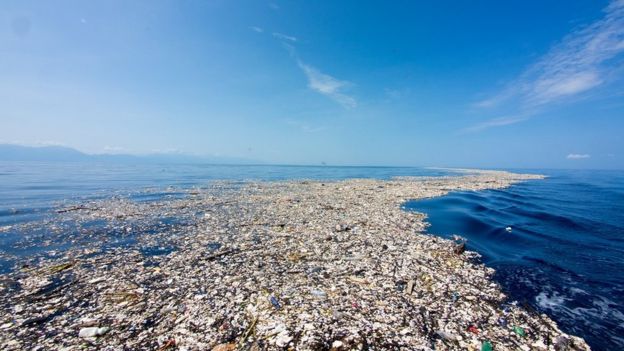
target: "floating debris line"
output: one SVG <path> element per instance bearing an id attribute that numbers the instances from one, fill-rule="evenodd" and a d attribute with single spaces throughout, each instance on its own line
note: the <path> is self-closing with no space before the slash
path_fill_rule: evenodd
<path id="1" fill-rule="evenodd" d="M 479 172 L 459 177 L 401 178 L 389 181 L 370 180 L 221 183 L 212 183 L 205 188 L 188 190 L 188 196 L 136 203 L 126 198 L 114 198 L 59 208 L 45 226 L 57 223 L 103 223 L 103 230 L 84 229 L 71 237 L 72 242 L 93 244 L 71 246 L 64 252 L 34 261 L 0 277 L 0 342 L 3 350 L 236 350 L 293 349 L 304 350 L 434 350 L 589 350 L 582 339 L 562 333 L 551 319 L 509 302 L 492 279 L 493 270 L 478 262 L 478 254 L 466 250 L 462 240 L 448 240 L 425 234 L 425 215 L 401 210 L 401 205 L 408 200 L 442 195 L 450 191 L 500 188 L 540 176 L 493 172 Z M 107 232 L 114 235 L 117 245 L 111 245 Z"/>

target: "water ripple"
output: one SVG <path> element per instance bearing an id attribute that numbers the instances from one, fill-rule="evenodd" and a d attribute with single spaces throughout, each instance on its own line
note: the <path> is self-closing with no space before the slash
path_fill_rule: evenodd
<path id="1" fill-rule="evenodd" d="M 528 304 L 539 311 L 549 314 L 564 330 L 584 337 L 595 350 L 624 349 L 624 288 L 624 172 L 600 171 L 550 171 L 546 180 L 522 183 L 506 189 L 477 192 L 456 192 L 443 197 L 405 203 L 405 209 L 427 213 L 430 224 L 428 232 L 448 237 L 456 233 L 467 238 L 469 248 L 481 253 L 485 262 L 497 270 L 496 278 L 511 298 Z"/>

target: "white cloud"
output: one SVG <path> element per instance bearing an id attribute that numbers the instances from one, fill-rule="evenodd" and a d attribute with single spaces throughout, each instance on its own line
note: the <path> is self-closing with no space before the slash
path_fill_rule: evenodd
<path id="1" fill-rule="evenodd" d="M 545 78 L 535 83 L 533 99 L 534 98 L 536 103 L 546 103 L 558 98 L 579 93 L 586 91 L 603 83 L 603 81 L 597 72 L 577 72 L 565 77 Z"/>
<path id="2" fill-rule="evenodd" d="M 273 32 L 272 35 L 276 38 L 278 39 L 285 40 L 293 42 L 297 42 L 297 38 L 293 36 L 291 36 L 276 32 Z"/>
<path id="3" fill-rule="evenodd" d="M 566 158 L 569 159 L 574 160 L 583 159 L 587 159 L 591 157 L 591 155 L 587 154 L 568 154 Z"/>
<path id="4" fill-rule="evenodd" d="M 523 115 L 519 115 L 517 116 L 510 116 L 494 118 L 484 122 L 469 127 L 462 130 L 463 133 L 467 133 L 476 132 L 493 127 L 503 126 L 508 125 L 514 124 L 525 120 L 530 117 Z"/>
<path id="5" fill-rule="evenodd" d="M 550 103 L 561 98 L 585 92 L 602 84 L 608 80 L 609 66 L 610 60 L 624 52 L 624 1 L 614 1 L 604 10 L 605 16 L 601 19 L 583 28 L 574 31 L 568 35 L 532 66 L 511 86 L 512 92 L 524 99 L 526 103 L 538 105 Z"/>
<path id="6" fill-rule="evenodd" d="M 311 66 L 307 65 L 298 60 L 298 64 L 308 78 L 308 87 L 313 90 L 330 98 L 337 102 L 346 108 L 353 108 L 357 106 L 356 100 L 352 97 L 347 95 L 342 92 L 345 88 L 351 85 L 351 83 L 347 81 L 342 81 L 321 72 L 317 69 Z"/>
<path id="7" fill-rule="evenodd" d="M 282 44 L 289 53 L 291 57 L 295 60 L 308 79 L 308 87 L 313 90 L 328 97 L 337 102 L 346 108 L 353 108 L 357 106 L 357 101 L 351 96 L 345 94 L 344 90 L 353 85 L 352 83 L 338 79 L 322 72 L 316 68 L 306 64 L 299 59 L 295 46 L 289 42 L 295 43 L 298 38 L 275 32 L 272 35 L 283 43 Z"/>
<path id="8" fill-rule="evenodd" d="M 494 96 L 476 103 L 476 107 L 485 108 L 504 107 L 510 104 L 521 110 L 531 110 L 535 113 L 546 106 L 580 94 L 588 92 L 607 83 L 612 80 L 618 79 L 615 61 L 621 59 L 621 55 L 624 51 L 624 0 L 612 1 L 604 10 L 604 16 L 590 25 L 574 30 L 555 45 L 543 56 L 501 92 Z M 497 126 L 495 122 L 490 126 Z"/>
<path id="9" fill-rule="evenodd" d="M 263 28 L 255 26 L 251 26 L 250 29 L 256 32 L 261 33 L 264 31 Z"/>

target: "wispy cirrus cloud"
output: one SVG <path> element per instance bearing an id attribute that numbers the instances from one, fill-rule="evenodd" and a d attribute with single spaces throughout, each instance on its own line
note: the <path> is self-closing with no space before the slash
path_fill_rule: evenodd
<path id="1" fill-rule="evenodd" d="M 248 27 L 252 30 L 258 33 L 263 33 L 264 31 L 264 29 L 260 27 L 256 26 L 250 26 L 252 27 Z"/>
<path id="2" fill-rule="evenodd" d="M 346 108 L 353 108 L 357 106 L 355 98 L 345 94 L 343 90 L 353 84 L 349 82 L 340 80 L 322 72 L 317 69 L 298 60 L 298 65 L 308 78 L 308 87 L 313 90 L 328 97 L 337 102 Z"/>
<path id="3" fill-rule="evenodd" d="M 531 110 L 535 114 L 548 105 L 564 101 L 568 98 L 579 96 L 618 78 L 616 61 L 621 61 L 624 50 L 624 0 L 617 0 L 612 2 L 604 10 L 604 16 L 599 20 L 586 26 L 573 31 L 565 37 L 536 62 L 525 70 L 520 76 L 499 93 L 487 99 L 477 102 L 475 106 L 481 108 L 504 108 L 510 104 L 522 111 Z M 472 129 L 478 130 L 513 123 L 496 123 L 497 118 L 480 124 L 485 127 Z M 515 124 L 529 117 L 521 119 L 515 119 Z"/>
<path id="4" fill-rule="evenodd" d="M 298 40 L 296 37 L 284 34 L 277 32 L 273 32 L 272 35 L 276 38 L 282 40 L 290 41 L 293 42 L 297 42 Z"/>
<path id="5" fill-rule="evenodd" d="M 274 32 L 271 34 L 281 42 L 292 58 L 296 61 L 298 66 L 303 72 L 307 78 L 308 82 L 308 87 L 312 90 L 328 97 L 346 108 L 354 108 L 358 105 L 356 99 L 345 92 L 353 84 L 348 81 L 338 79 L 328 74 L 322 72 L 318 69 L 310 65 L 303 62 L 298 55 L 294 43 L 298 41 L 296 37 Z"/>
<path id="6" fill-rule="evenodd" d="M 571 153 L 566 156 L 566 158 L 572 160 L 587 159 L 591 157 L 591 155 L 587 154 L 575 154 Z"/>
<path id="7" fill-rule="evenodd" d="M 462 130 L 461 133 L 469 133 L 476 132 L 487 129 L 492 127 L 496 127 L 509 125 L 517 123 L 525 120 L 529 118 L 528 116 L 524 115 L 518 115 L 514 116 L 509 116 L 494 118 L 474 125 L 469 127 Z"/>

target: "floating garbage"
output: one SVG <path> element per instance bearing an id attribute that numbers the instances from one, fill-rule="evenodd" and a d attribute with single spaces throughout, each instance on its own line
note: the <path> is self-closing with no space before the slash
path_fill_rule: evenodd
<path id="1" fill-rule="evenodd" d="M 464 242 L 462 242 L 457 244 L 456 244 L 453 250 L 455 254 L 460 255 L 465 252 L 465 246 L 466 246 Z"/>
<path id="2" fill-rule="evenodd" d="M 509 233 L 513 232 L 512 231 L 512 227 L 509 226 L 504 229 Z"/>
<path id="3" fill-rule="evenodd" d="M 415 281 L 413 280 L 409 280 L 407 284 L 406 291 L 407 294 L 412 294 L 412 293 L 414 289 Z"/>
<path id="4" fill-rule="evenodd" d="M 479 334 L 479 330 L 476 326 L 472 325 L 470 325 L 467 330 L 472 333 L 477 335 Z"/>
<path id="5" fill-rule="evenodd" d="M 280 303 L 279 302 L 276 297 L 270 295 L 269 300 L 271 303 L 276 309 L 280 309 L 281 307 Z"/>
<path id="6" fill-rule="evenodd" d="M 176 342 L 174 338 L 170 338 L 172 339 L 168 339 L 159 349 L 158 347 L 158 351 L 162 351 L 167 350 L 173 348 L 175 348 L 176 344 Z"/>
<path id="7" fill-rule="evenodd" d="M 461 338 L 457 335 L 452 334 L 441 330 L 440 330 L 436 332 L 436 335 L 440 337 L 442 339 L 448 341 L 459 341 Z"/>
<path id="8" fill-rule="evenodd" d="M 403 280 L 400 280 L 395 282 L 395 286 L 396 290 L 400 292 L 404 291 L 407 286 L 408 283 L 407 282 Z"/>
<path id="9" fill-rule="evenodd" d="M 325 291 L 318 289 L 311 289 L 310 292 L 315 297 L 323 299 L 327 297 L 327 295 L 325 292 Z"/>
<path id="10" fill-rule="evenodd" d="M 215 346 L 210 350 L 213 351 L 232 351 L 237 349 L 235 348 L 237 348 L 235 343 L 223 343 Z"/>
<path id="11" fill-rule="evenodd" d="M 493 349 L 492 344 L 488 341 L 484 341 L 481 346 L 481 351 L 492 351 Z"/>
<path id="12" fill-rule="evenodd" d="M 478 262 L 478 255 L 455 242 L 426 234 L 425 215 L 401 210 L 401 205 L 408 200 L 443 195 L 449 191 L 498 188 L 538 176 L 483 171 L 464 176 L 440 178 L 400 178 L 386 181 L 365 179 L 330 182 L 305 181 L 265 182 L 216 182 L 191 190 L 167 189 L 173 196 L 149 196 L 164 189 L 147 190 L 144 197 L 117 196 L 83 203 L 62 204 L 52 216 L 37 223 L 15 225 L 10 231 L 34 234 L 20 243 L 24 248 L 52 248 L 56 253 L 21 259 L 14 270 L 0 277 L 0 338 L 3 350 L 46 349 L 211 350 L 216 351 L 244 350 L 393 349 L 480 349 L 484 350 L 530 348 L 542 342 L 566 350 L 589 350 L 583 340 L 563 333 L 550 319 L 528 312 L 519 306 L 508 304 L 498 285 L 492 282 L 493 270 Z M 529 331 L 518 339 L 516 330 L 497 322 L 500 317 Z"/>
<path id="13" fill-rule="evenodd" d="M 110 328 L 106 327 L 89 327 L 85 328 L 82 328 L 79 332 L 79 337 L 84 338 L 96 337 L 104 335 L 110 331 Z"/>

